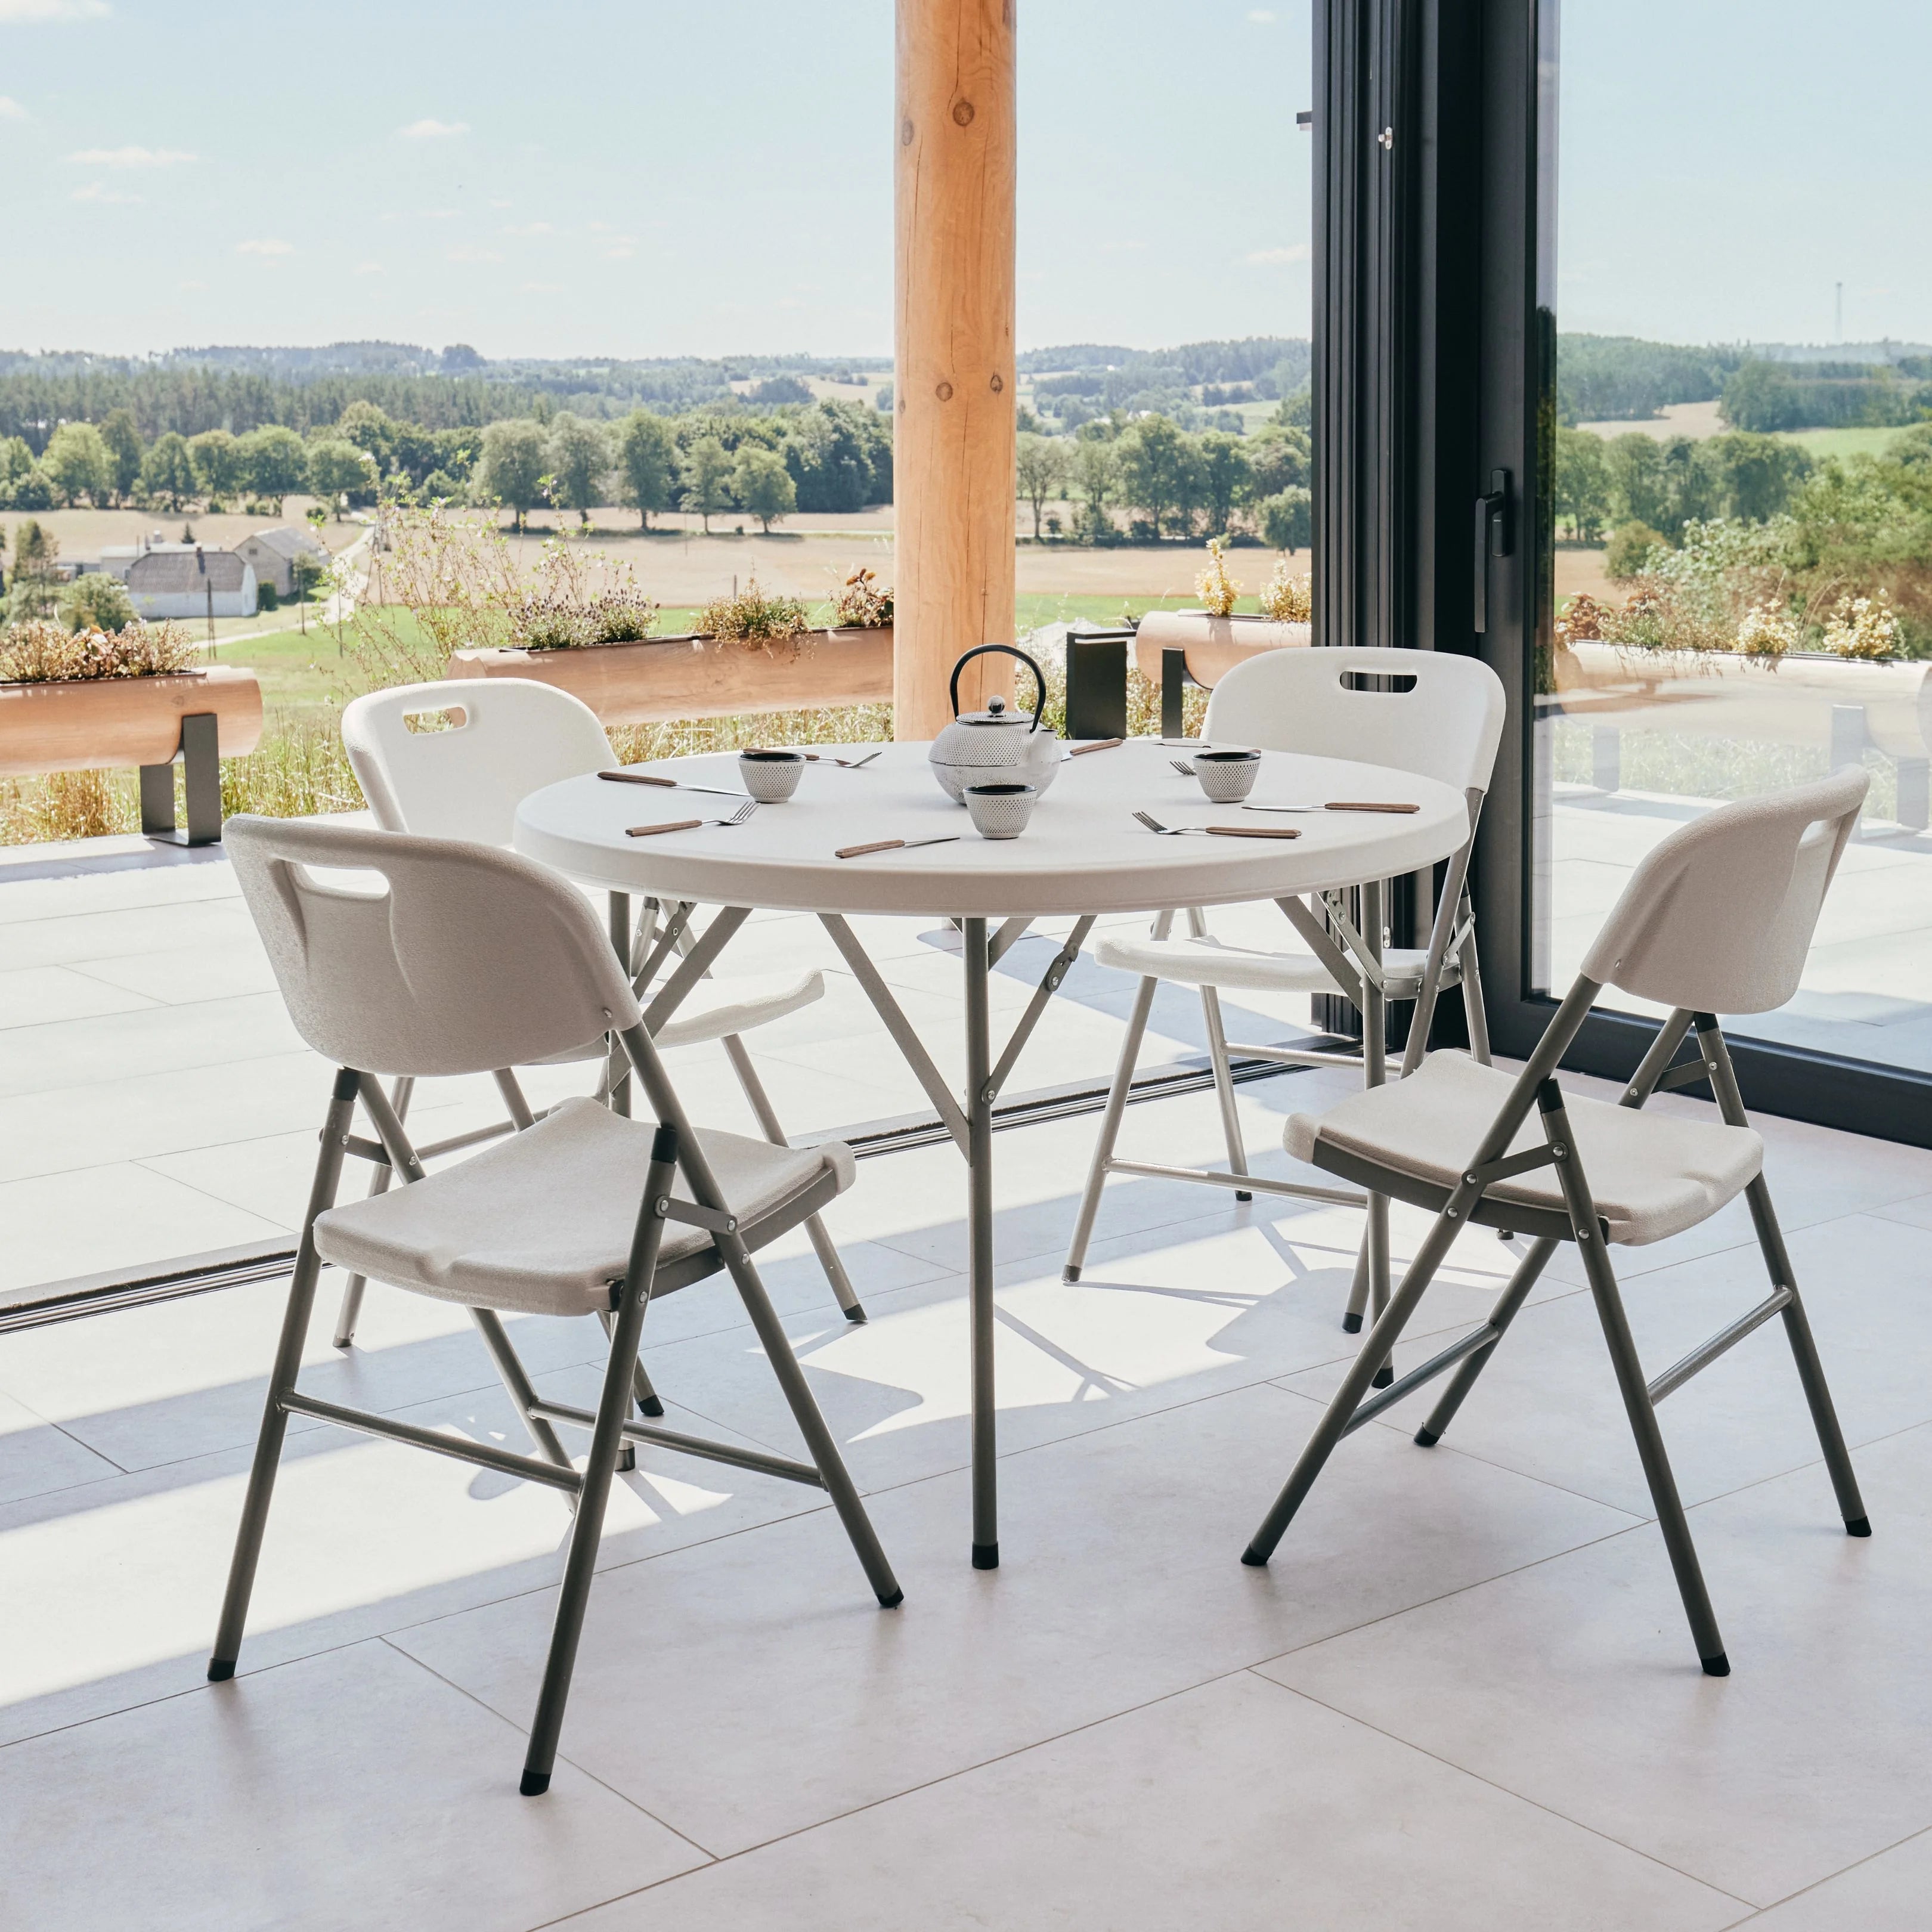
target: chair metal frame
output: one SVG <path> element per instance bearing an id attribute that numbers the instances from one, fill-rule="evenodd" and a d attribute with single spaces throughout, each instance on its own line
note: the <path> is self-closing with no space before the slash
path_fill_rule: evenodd
<path id="1" fill-rule="evenodd" d="M 1646 1381 L 1609 1256 L 1609 1227 L 1599 1215 L 1574 1144 L 1556 1071 L 1603 986 L 1580 975 L 1548 1027 L 1456 1186 L 1450 1190 L 1316 1142 L 1316 1164 L 1380 1192 L 1433 1210 L 1438 1217 L 1294 1466 L 1288 1480 L 1242 1556 L 1245 1564 L 1265 1565 L 1321 1470 L 1341 1439 L 1450 1368 L 1459 1371 L 1414 1441 L 1425 1448 L 1438 1442 L 1561 1241 L 1577 1245 L 1702 1666 L 1708 1676 L 1727 1676 L 1730 1666 L 1655 1414 L 1656 1406 L 1774 1316 L 1780 1315 L 1847 1534 L 1866 1538 L 1871 1528 L 1761 1168 L 1744 1190 L 1773 1292 L 1657 1377 Z M 1532 1243 L 1485 1322 L 1372 1396 L 1370 1388 L 1462 1226 L 1470 1222 L 1524 1232 Z M 1619 1102 L 1639 1109 L 1654 1094 L 1708 1082 L 1726 1125 L 1749 1126 L 1723 1030 L 1714 1014 L 1682 1008 L 1672 1011 Z M 1565 1204 L 1562 1213 L 1492 1198 L 1487 1191 L 1498 1182 L 1542 1165 L 1552 1167 Z M 1506 1151 L 1534 1106 L 1543 1132 L 1543 1145 L 1511 1156 Z M 1672 1064 L 1694 1026 L 1699 1052 L 1696 1060 Z"/>
<path id="2" fill-rule="evenodd" d="M 611 1482 L 626 1446 L 640 1442 L 825 1490 L 882 1607 L 896 1607 L 904 1596 L 758 1274 L 751 1251 L 777 1228 L 742 1224 L 732 1213 L 665 1072 L 646 1026 L 640 1022 L 617 1035 L 624 1055 L 659 1121 L 628 1264 L 604 1320 L 610 1344 L 599 1405 L 595 1412 L 539 1397 L 494 1310 L 470 1310 L 498 1372 L 538 1453 L 530 1456 L 308 1396 L 296 1384 L 321 1265 L 313 1233 L 315 1220 L 334 1204 L 346 1156 L 374 1162 L 380 1172 L 420 1180 L 422 1156 L 410 1144 L 397 1111 L 374 1076 L 344 1066 L 337 1070 L 207 1677 L 220 1682 L 234 1676 L 289 1416 L 298 1414 L 547 1485 L 569 1497 L 574 1514 L 550 1647 L 519 1788 L 527 1796 L 548 1790 Z M 628 1412 L 642 1372 L 638 1355 L 649 1298 L 720 1270 L 729 1272 L 805 1442 L 809 1461 L 801 1462 L 632 1420 Z M 712 1234 L 712 1245 L 660 1274 L 658 1256 L 667 1220 L 698 1226 Z M 590 1430 L 590 1450 L 583 1472 L 576 1471 L 552 1426 L 556 1422 Z M 789 1227 L 803 1204 L 816 1210 L 832 1192 L 830 1176 L 776 1216 Z M 352 1132 L 358 1101 L 376 1129 L 378 1141 L 368 1142 Z M 671 1192 L 680 1170 L 692 1198 Z"/>

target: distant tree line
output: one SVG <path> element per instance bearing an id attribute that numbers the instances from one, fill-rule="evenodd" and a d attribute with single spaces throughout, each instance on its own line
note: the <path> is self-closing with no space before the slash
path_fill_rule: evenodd
<path id="1" fill-rule="evenodd" d="M 1735 431 L 1700 440 L 1681 436 L 1663 440 L 1639 430 L 1606 440 L 1584 430 L 1558 428 L 1554 506 L 1558 525 L 1580 542 L 1597 543 L 1608 530 L 1635 526 L 1652 538 L 1675 542 L 1687 523 L 1727 518 L 1761 523 L 1780 514 L 1816 466 L 1804 446 L 1776 436 Z"/>

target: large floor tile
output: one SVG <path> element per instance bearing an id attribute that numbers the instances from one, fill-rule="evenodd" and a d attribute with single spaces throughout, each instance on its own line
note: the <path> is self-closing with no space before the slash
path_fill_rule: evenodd
<path id="1" fill-rule="evenodd" d="M 1808 1889 L 1749 1922 L 1754 1932 L 1922 1932 L 1928 1921 L 1928 1900 L 1932 1900 L 1932 1830 L 1927 1831 Z"/>
<path id="2" fill-rule="evenodd" d="M 562 1748 L 575 1761 L 716 1852 L 742 1849 L 1203 1681 L 1323 1631 L 1341 1629 L 1609 1532 L 1628 1518 L 1466 1459 L 1436 1459 L 1418 1472 L 1394 1520 L 1366 1518 L 1362 1496 L 1400 1446 L 1378 1441 L 1310 1520 L 1304 1563 L 1260 1572 L 1241 1565 L 1238 1552 L 1313 1414 L 1300 1400 L 1263 1386 L 1001 1461 L 1003 1568 L 989 1574 L 968 1566 L 968 1484 L 954 1475 L 872 1498 L 872 1517 L 907 1595 L 899 1610 L 878 1610 L 835 1519 L 822 1511 L 606 1574 L 592 1597 Z M 412 1628 L 392 1640 L 445 1676 L 514 1717 L 532 1694 L 552 1602 L 548 1592 Z"/>
<path id="3" fill-rule="evenodd" d="M 0 972 L 0 1028 L 8 1031 L 150 1008 L 156 1003 L 139 992 L 104 982 L 84 971 L 66 966 L 40 966 Z"/>
<path id="4" fill-rule="evenodd" d="M 148 1005 L 138 1010 L 8 1028 L 6 1054 L 0 1062 L 0 1095 L 11 1096 L 92 1085 L 104 1082 L 260 1059 L 298 1048 L 302 1044 L 278 993 L 266 992 L 182 1005 Z"/>
<path id="5" fill-rule="evenodd" d="M 1923 1746 L 1932 1718 L 1932 1664 L 1923 1638 L 1932 1559 L 1932 1426 L 1868 1447 L 1859 1462 L 1875 1535 L 1863 1540 L 1844 1535 L 1820 1473 L 1808 1468 L 1694 1510 L 1690 1521 L 1733 1672 L 1720 1681 L 1700 1672 L 1658 1534 L 1648 1526 L 1263 1665 L 1268 1675 L 1605 1834 L 1760 1905 L 1770 1904 L 1932 1824 L 1932 1771 Z"/>
<path id="6" fill-rule="evenodd" d="M 1487 1932 L 1532 1926 L 1539 1932 L 1659 1932 L 1729 1926 L 1741 1916 L 1738 1903 L 1244 1672 L 608 1905 L 573 1922 L 573 1932 L 876 1932 L 980 1927 L 1022 1932 L 1076 1927 L 1114 1932 Z"/>
<path id="7" fill-rule="evenodd" d="M 1524 1310 L 1454 1422 L 1449 1438 L 1460 1448 L 1640 1514 L 1650 1514 L 1647 1490 L 1591 1296 L 1580 1292 Z M 1854 1445 L 1932 1418 L 1932 1383 L 1924 1367 L 1932 1352 L 1932 1236 L 1879 1216 L 1855 1216 L 1796 1231 L 1786 1242 L 1844 1432 Z M 1818 1442 L 1780 1322 L 1774 1319 L 1671 1396 L 1658 1412 L 1682 1495 L 1693 1503 L 1816 1460 Z M 1755 1244 L 1625 1280 L 1622 1294 L 1646 1371 L 1654 1376 L 1762 1300 L 1769 1287 Z M 1436 1382 L 1388 1412 L 1382 1425 L 1412 1434 L 1430 1413 L 1445 1384 Z M 1332 1367 L 1292 1378 L 1292 1386 L 1326 1399 L 1338 1378 Z M 1420 1337 L 1398 1350 L 1397 1368 L 1405 1370 L 1432 1352 Z"/>
<path id="8" fill-rule="evenodd" d="M 422 1932 L 428 1926 L 519 1932 L 700 1862 L 694 1849 L 625 1802 L 563 1765 L 548 1802 L 532 1803 L 516 1795 L 523 1735 L 386 1646 L 375 1642 L 16 1745 L 0 1754 L 0 1902 L 10 1932 Z"/>
<path id="9" fill-rule="evenodd" d="M 190 1688 L 202 1680 L 241 1509 L 250 1455 L 239 1449 L 136 1474 L 82 1482 L 1 1510 L 0 1736 L 22 1736 Z M 279 1474 L 240 1664 L 244 1672 L 511 1596 L 554 1586 L 572 1517 L 558 1492 L 410 1448 L 319 1426 L 289 1440 Z M 611 1568 L 825 1505 L 814 1490 L 645 1445 L 613 1490 L 598 1563 Z M 501 1392 L 492 1389 L 400 1409 L 400 1418 L 530 1454 L 528 1437 Z M 599 1372 L 575 1368 L 536 1378 L 538 1390 L 554 1399 L 595 1406 Z M 667 1426 L 746 1446 L 733 1432 L 669 1402 Z M 566 1448 L 580 1456 L 588 1435 L 564 1426 Z"/>
<path id="10" fill-rule="evenodd" d="M 10 1397 L 0 1393 L 0 1505 L 118 1474 L 116 1466 Z"/>

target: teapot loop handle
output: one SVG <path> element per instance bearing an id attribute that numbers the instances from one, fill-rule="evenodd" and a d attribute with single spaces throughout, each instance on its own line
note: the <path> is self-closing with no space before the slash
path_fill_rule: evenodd
<path id="1" fill-rule="evenodd" d="M 958 682 L 961 673 L 971 659 L 982 654 L 997 653 L 1012 656 L 1031 671 L 1036 682 L 1036 701 L 1029 735 L 1039 730 L 1042 722 L 1046 695 L 1046 681 L 1040 668 L 1031 657 L 1012 646 L 988 643 L 969 650 L 959 658 L 953 668 L 949 688 L 949 697 L 954 718 L 958 718 Z"/>

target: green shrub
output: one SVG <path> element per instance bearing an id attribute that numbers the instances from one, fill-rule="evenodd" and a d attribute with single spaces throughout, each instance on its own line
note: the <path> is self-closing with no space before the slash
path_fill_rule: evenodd
<path id="1" fill-rule="evenodd" d="M 1606 553 L 1605 567 L 1607 575 L 1615 580 L 1628 580 L 1641 574 L 1653 549 L 1669 548 L 1666 539 L 1657 530 L 1636 521 L 1622 524 L 1610 536 Z"/>
<path id="2" fill-rule="evenodd" d="M 134 622 L 135 614 L 130 596 L 120 580 L 104 572 L 89 572 L 77 578 L 61 592 L 58 602 L 58 618 L 70 632 L 76 632 L 91 629 L 118 634 Z"/>

